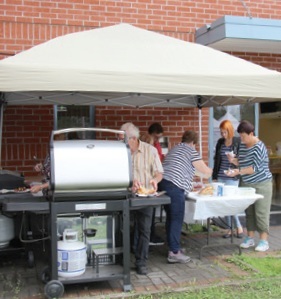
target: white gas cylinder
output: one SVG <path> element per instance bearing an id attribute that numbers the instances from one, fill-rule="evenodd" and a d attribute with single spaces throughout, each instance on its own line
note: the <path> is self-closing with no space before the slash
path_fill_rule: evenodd
<path id="1" fill-rule="evenodd" d="M 58 241 L 57 250 L 58 248 L 58 276 L 63 277 L 73 277 L 78 276 L 84 273 L 86 268 L 86 245 L 82 242 L 78 241 L 78 232 L 72 229 L 65 229 L 63 233 L 63 241 Z"/>
<path id="2" fill-rule="evenodd" d="M 0 248 L 3 248 L 8 246 L 10 241 L 15 237 L 14 224 L 14 220 L 1 214 L 0 215 Z"/>

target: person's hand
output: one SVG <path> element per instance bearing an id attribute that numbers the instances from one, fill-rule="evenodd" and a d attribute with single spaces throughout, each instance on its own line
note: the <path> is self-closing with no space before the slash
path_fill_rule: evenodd
<path id="1" fill-rule="evenodd" d="M 158 181 L 156 179 L 152 179 L 151 181 L 150 179 L 150 183 L 155 191 L 157 191 L 158 187 Z"/>
<path id="2" fill-rule="evenodd" d="M 35 185 L 30 188 L 30 192 L 33 193 L 37 193 L 41 191 L 42 191 L 43 188 L 41 187 L 44 185 L 41 184 L 39 185 Z"/>
<path id="3" fill-rule="evenodd" d="M 240 174 L 240 173 L 239 169 L 230 169 L 226 171 L 225 170 L 225 174 L 229 177 L 235 177 Z"/>
<path id="4" fill-rule="evenodd" d="M 49 182 L 47 182 L 42 184 L 36 185 L 38 184 L 31 186 L 30 191 L 32 193 L 37 193 L 41 191 L 43 190 L 41 189 L 45 189 L 49 187 Z"/>
<path id="5" fill-rule="evenodd" d="M 142 187 L 140 186 L 143 186 L 143 184 L 137 180 L 134 180 L 133 182 L 132 191 L 135 192 Z"/>
<path id="6" fill-rule="evenodd" d="M 43 168 L 43 167 L 42 163 L 39 163 L 34 166 L 34 170 L 37 172 L 41 172 Z"/>

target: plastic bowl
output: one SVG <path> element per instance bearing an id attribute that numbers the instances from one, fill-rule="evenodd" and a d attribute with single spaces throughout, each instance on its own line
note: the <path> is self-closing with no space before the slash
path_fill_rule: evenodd
<path id="1" fill-rule="evenodd" d="M 247 187 L 239 187 L 237 190 L 237 194 L 240 195 L 254 195 L 256 192 L 255 188 Z"/>
<path id="2" fill-rule="evenodd" d="M 234 186 L 225 185 L 223 188 L 223 195 L 225 196 L 236 195 L 237 193 L 238 187 Z"/>

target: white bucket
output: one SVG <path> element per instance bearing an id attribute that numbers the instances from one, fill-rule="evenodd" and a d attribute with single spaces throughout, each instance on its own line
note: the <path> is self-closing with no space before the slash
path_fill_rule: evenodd
<path id="1" fill-rule="evenodd" d="M 229 196 L 236 195 L 238 190 L 238 187 L 236 186 L 226 185 L 224 186 L 223 195 L 225 196 Z"/>
<path id="2" fill-rule="evenodd" d="M 73 277 L 78 276 L 84 273 L 86 268 L 86 245 L 82 242 L 78 241 L 78 232 L 71 229 L 66 229 L 63 233 L 63 241 L 58 241 L 58 276 L 63 277 Z"/>

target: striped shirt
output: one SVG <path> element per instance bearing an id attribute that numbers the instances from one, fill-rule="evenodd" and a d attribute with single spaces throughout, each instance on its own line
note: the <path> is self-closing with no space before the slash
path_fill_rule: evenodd
<path id="1" fill-rule="evenodd" d="M 163 163 L 164 173 L 163 178 L 171 182 L 181 189 L 183 189 L 187 194 L 192 188 L 192 183 L 195 172 L 195 169 L 192 162 L 196 161 L 201 160 L 201 158 L 196 150 L 191 146 L 185 143 L 180 143 L 171 149 L 166 156 Z"/>
<path id="2" fill-rule="evenodd" d="M 231 152 L 232 150 L 232 146 L 227 146 L 224 144 L 222 144 L 220 151 L 220 157 L 221 159 L 220 166 L 218 174 L 218 178 L 224 180 L 236 180 L 236 179 L 228 176 L 223 172 L 231 167 L 231 163 L 230 163 L 226 154 L 226 152 Z"/>
<path id="3" fill-rule="evenodd" d="M 259 141 L 253 146 L 248 149 L 245 144 L 241 143 L 238 159 L 240 168 L 244 168 L 252 166 L 254 170 L 254 173 L 249 175 L 250 174 L 243 175 L 241 176 L 244 183 L 255 183 L 260 182 L 271 179 L 272 175 L 269 169 L 269 160 L 267 150 L 263 142 Z"/>
<path id="4" fill-rule="evenodd" d="M 153 146 L 147 143 L 139 141 L 139 145 L 138 150 L 131 155 L 132 159 L 133 173 L 133 179 L 137 180 L 142 183 L 145 187 L 149 189 L 151 188 L 150 181 L 155 177 L 156 173 L 163 173 L 163 168 L 156 148 Z"/>

